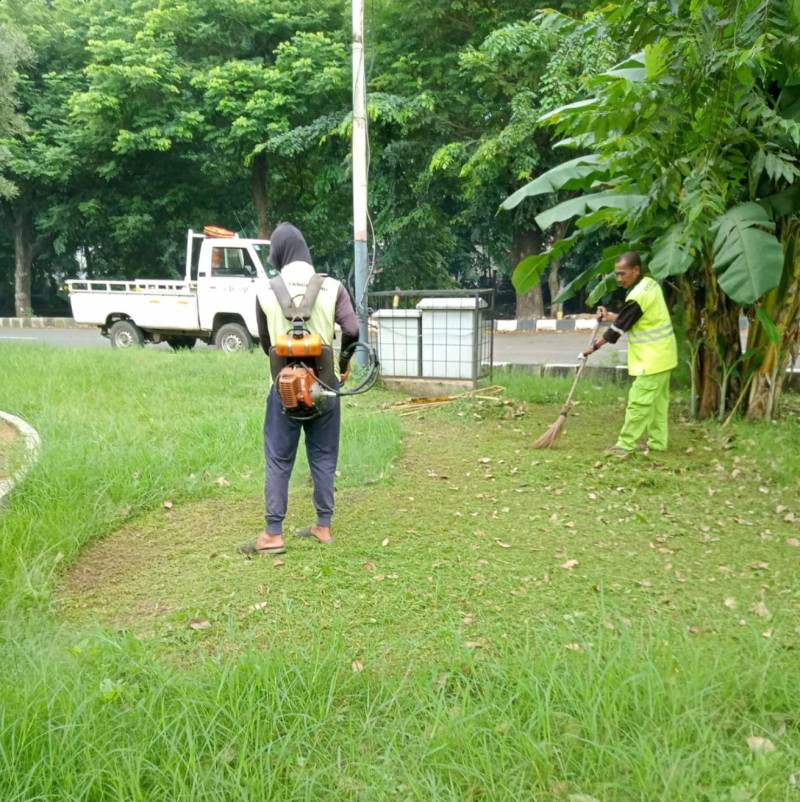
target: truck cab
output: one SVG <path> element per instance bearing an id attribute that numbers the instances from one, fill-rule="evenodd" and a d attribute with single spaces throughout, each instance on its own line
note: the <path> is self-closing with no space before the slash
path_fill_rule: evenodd
<path id="1" fill-rule="evenodd" d="M 188 280 L 196 286 L 197 314 L 200 331 L 211 333 L 210 340 L 224 351 L 232 351 L 250 348 L 258 335 L 255 311 L 257 292 L 257 281 L 267 277 L 262 263 L 267 261 L 269 244 L 268 240 L 246 240 L 233 237 L 201 237 L 195 276 L 189 274 Z M 199 236 L 190 231 L 187 246 L 187 271 L 193 268 L 191 238 Z M 248 336 L 244 336 L 242 328 L 246 329 Z"/>

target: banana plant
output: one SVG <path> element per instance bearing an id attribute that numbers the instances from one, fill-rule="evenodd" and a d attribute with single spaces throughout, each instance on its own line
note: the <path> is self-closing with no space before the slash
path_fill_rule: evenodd
<path id="1" fill-rule="evenodd" d="M 800 37 L 800 3 L 794 0 L 764 3 L 759 0 L 720 0 L 689 6 L 658 2 L 646 19 L 636 14 L 633 0 L 601 10 L 607 24 L 622 24 L 640 50 L 586 83 L 588 96 L 553 110 L 538 121 L 562 136 L 559 145 L 579 153 L 515 191 L 501 207 L 508 210 L 532 197 L 567 191 L 578 193 L 538 215 L 537 222 L 544 230 L 556 222 L 573 221 L 565 236 L 517 267 L 513 279 L 518 292 L 538 279 L 551 260 L 562 257 L 586 235 L 610 227 L 627 246 L 649 253 L 648 270 L 659 280 L 683 278 L 695 289 L 683 301 L 697 305 L 694 316 L 705 324 L 687 332 L 698 355 L 693 370 L 698 381 L 699 417 L 712 417 L 727 408 L 734 368 L 755 372 L 751 388 L 776 387 L 800 325 L 800 266 L 798 262 L 798 204 L 793 192 L 800 187 Z M 593 303 L 611 289 L 609 257 L 604 254 L 560 294 L 560 303 L 587 286 Z M 762 314 L 752 318 L 748 354 L 742 355 L 738 332 L 730 323 L 740 308 L 759 303 Z M 781 340 L 773 345 L 762 331 L 768 320 L 776 326 Z M 761 415 L 774 414 L 779 394 L 773 389 Z M 748 406 L 751 417 L 755 410 L 752 397 Z"/>

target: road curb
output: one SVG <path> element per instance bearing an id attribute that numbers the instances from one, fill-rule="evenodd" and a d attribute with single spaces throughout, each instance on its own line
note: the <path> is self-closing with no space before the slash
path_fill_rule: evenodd
<path id="1" fill-rule="evenodd" d="M 91 326 L 84 326 L 77 323 L 73 318 L 67 317 L 0 317 L 0 329 L 33 329 L 56 328 L 64 329 L 95 328 Z"/>
<path id="2" fill-rule="evenodd" d="M 26 454 L 22 465 L 11 478 L 0 480 L 0 508 L 2 508 L 13 490 L 23 479 L 27 473 L 38 460 L 41 446 L 41 438 L 35 429 L 19 417 L 0 411 L 0 418 L 18 430 L 25 443 Z"/>

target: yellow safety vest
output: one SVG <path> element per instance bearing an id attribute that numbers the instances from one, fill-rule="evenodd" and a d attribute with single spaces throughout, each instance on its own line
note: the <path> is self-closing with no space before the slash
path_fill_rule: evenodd
<path id="1" fill-rule="evenodd" d="M 336 304 L 340 282 L 330 277 L 326 277 L 321 287 L 310 318 L 306 325 L 309 331 L 320 336 L 325 345 L 332 346 L 335 334 L 335 322 Z M 270 287 L 268 279 L 259 283 L 258 294 L 259 303 L 265 315 L 271 342 L 275 344 L 279 335 L 286 334 L 291 328 L 291 322 L 285 317 L 275 294 Z M 298 301 L 304 296 L 310 279 L 315 272 L 312 266 L 304 262 L 292 262 L 284 267 L 281 273 L 291 298 Z"/>
<path id="2" fill-rule="evenodd" d="M 642 316 L 628 332 L 628 373 L 633 376 L 661 373 L 677 367 L 677 345 L 669 312 L 660 285 L 651 277 L 643 277 L 628 293 L 626 300 L 637 302 L 643 312 Z"/>

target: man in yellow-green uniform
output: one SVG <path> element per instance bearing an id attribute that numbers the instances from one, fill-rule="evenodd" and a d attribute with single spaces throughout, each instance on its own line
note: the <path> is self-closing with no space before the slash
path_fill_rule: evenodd
<path id="1" fill-rule="evenodd" d="M 607 450 L 623 457 L 636 449 L 660 451 L 667 449 L 668 433 L 669 385 L 671 372 L 677 365 L 677 345 L 669 313 L 659 284 L 653 278 L 642 276 L 640 255 L 630 250 L 621 255 L 615 263 L 615 276 L 619 285 L 628 290 L 625 303 L 618 314 L 609 313 L 605 307 L 598 307 L 598 320 L 610 320 L 612 324 L 606 333 L 580 356 L 585 358 L 608 342 L 615 343 L 623 333 L 628 333 L 628 372 L 635 378 L 630 390 L 624 423 L 616 444 Z"/>

